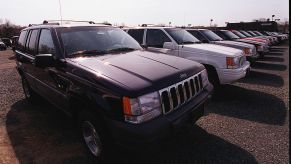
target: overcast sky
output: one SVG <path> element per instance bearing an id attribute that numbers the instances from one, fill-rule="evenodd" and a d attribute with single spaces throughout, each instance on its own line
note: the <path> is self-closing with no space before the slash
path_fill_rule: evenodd
<path id="1" fill-rule="evenodd" d="M 63 19 L 86 20 L 91 20 L 97 22 L 107 21 L 111 23 L 124 23 L 127 25 L 136 25 L 144 23 L 151 23 L 155 24 L 160 23 L 168 24 L 171 20 L 172 25 L 187 25 L 187 24 L 208 26 L 210 23 L 210 19 L 213 19 L 213 24 L 217 24 L 220 26 L 225 26 L 225 22 L 229 22 L 252 21 L 253 19 L 264 18 L 270 18 L 274 14 L 276 19 L 280 19 L 283 21 L 289 19 L 289 0 L 198 0 L 200 1 L 194 0 L 60 0 L 62 5 L 62 13 Z M 22 25 L 27 25 L 31 23 L 40 23 L 46 19 L 60 19 L 59 4 L 59 0 L 1 0 L 0 7 L 0 19 L 9 19 L 12 23 Z"/>

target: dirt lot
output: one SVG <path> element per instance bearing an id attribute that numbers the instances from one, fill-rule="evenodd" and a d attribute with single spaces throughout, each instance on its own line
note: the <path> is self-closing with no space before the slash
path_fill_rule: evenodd
<path id="1" fill-rule="evenodd" d="M 199 120 L 189 131 L 184 130 L 172 139 L 158 151 L 143 153 L 124 150 L 119 148 L 107 159 L 108 163 L 133 163 L 205 163 L 289 163 L 289 82 L 289 53 L 288 42 L 278 46 L 272 47 L 271 53 L 254 65 L 250 76 L 232 85 L 227 85 L 223 87 L 206 109 L 207 115 Z M 78 140 L 72 121 L 52 106 L 44 101 L 35 104 L 31 104 L 24 100 L 24 96 L 21 88 L 20 79 L 15 69 L 15 64 L 12 51 L 0 51 L 0 164 L 21 163 L 92 163 L 88 158 L 84 149 Z"/>

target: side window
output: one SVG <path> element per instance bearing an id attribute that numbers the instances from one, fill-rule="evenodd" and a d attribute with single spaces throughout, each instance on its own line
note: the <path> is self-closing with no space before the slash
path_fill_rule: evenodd
<path id="1" fill-rule="evenodd" d="M 55 54 L 55 49 L 53 41 L 50 30 L 46 29 L 42 29 L 40 35 L 39 43 L 38 48 L 38 54 Z"/>
<path id="2" fill-rule="evenodd" d="M 207 40 L 200 32 L 196 31 L 191 31 L 190 33 L 194 35 L 198 40 L 203 41 L 207 41 Z"/>
<path id="3" fill-rule="evenodd" d="M 19 37 L 17 45 L 17 49 L 21 51 L 24 51 L 25 47 L 25 43 L 26 39 L 27 31 L 22 31 Z"/>
<path id="4" fill-rule="evenodd" d="M 144 29 L 130 29 L 128 32 L 128 34 L 132 37 L 140 44 L 144 43 L 143 42 Z"/>
<path id="5" fill-rule="evenodd" d="M 227 40 L 227 37 L 220 31 L 212 31 L 215 33 L 219 36 L 225 40 Z"/>
<path id="6" fill-rule="evenodd" d="M 146 41 L 146 45 L 150 47 L 154 47 L 161 48 L 163 47 L 164 42 L 171 42 L 170 38 L 161 30 L 157 29 L 149 29 L 147 30 Z"/>
<path id="7" fill-rule="evenodd" d="M 32 32 L 31 32 L 29 40 L 27 49 L 27 53 L 32 54 L 30 55 L 35 55 L 36 53 L 36 45 L 38 30 L 32 30 Z"/>

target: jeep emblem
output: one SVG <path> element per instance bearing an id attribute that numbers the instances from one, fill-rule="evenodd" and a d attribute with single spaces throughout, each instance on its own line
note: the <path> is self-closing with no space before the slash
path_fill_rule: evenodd
<path id="1" fill-rule="evenodd" d="M 180 78 L 182 79 L 187 77 L 187 74 L 185 72 L 184 74 L 180 74 Z"/>

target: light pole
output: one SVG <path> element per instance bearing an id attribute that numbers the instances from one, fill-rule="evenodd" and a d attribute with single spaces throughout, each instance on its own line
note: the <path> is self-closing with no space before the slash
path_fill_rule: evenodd
<path id="1" fill-rule="evenodd" d="M 273 22 L 273 18 L 276 16 L 274 15 L 272 15 L 272 20 Z"/>

